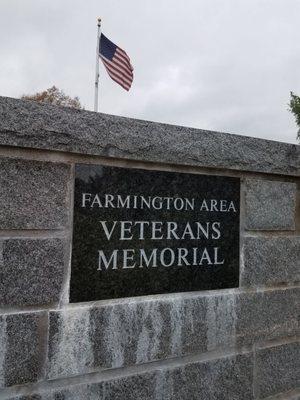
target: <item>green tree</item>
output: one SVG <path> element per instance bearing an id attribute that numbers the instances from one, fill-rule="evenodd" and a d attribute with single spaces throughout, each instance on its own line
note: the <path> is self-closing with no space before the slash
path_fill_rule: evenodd
<path id="1" fill-rule="evenodd" d="M 300 97 L 296 95 L 292 92 L 290 92 L 291 98 L 289 104 L 289 111 L 291 111 L 295 118 L 296 122 L 296 123 L 298 126 L 299 127 L 297 135 L 297 139 L 300 139 Z"/>
<path id="2" fill-rule="evenodd" d="M 66 95 L 63 91 L 54 86 L 41 92 L 38 92 L 32 95 L 23 95 L 20 99 L 26 100 L 30 100 L 45 103 L 68 107 L 79 109 L 83 109 L 78 97 L 71 98 L 70 96 Z"/>

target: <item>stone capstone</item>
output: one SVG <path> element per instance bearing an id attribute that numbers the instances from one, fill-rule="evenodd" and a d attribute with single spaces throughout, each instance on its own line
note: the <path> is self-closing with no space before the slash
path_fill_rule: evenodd
<path id="1" fill-rule="evenodd" d="M 143 161 L 199 166 L 206 168 L 225 168 L 235 170 L 263 172 L 299 176 L 300 172 L 300 148 L 296 145 L 241 136 L 146 121 L 115 116 L 28 101 L 24 101 L 5 97 L 0 97 L 0 143 L 4 145 L 64 151 L 109 157 Z"/>

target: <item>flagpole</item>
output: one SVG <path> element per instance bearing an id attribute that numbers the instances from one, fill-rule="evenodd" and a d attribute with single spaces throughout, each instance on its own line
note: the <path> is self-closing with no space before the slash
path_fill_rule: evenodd
<path id="1" fill-rule="evenodd" d="M 100 46 L 101 26 L 101 18 L 98 18 L 97 25 L 98 26 L 97 35 L 96 55 L 96 63 L 95 80 L 95 84 L 94 103 L 94 111 L 97 112 L 98 110 L 98 97 L 99 77 L 99 58 Z"/>

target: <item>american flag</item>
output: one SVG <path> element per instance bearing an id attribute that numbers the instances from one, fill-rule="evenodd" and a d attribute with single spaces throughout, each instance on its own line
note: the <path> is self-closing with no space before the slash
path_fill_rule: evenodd
<path id="1" fill-rule="evenodd" d="M 116 82 L 121 85 L 127 92 L 130 88 L 133 80 L 133 68 L 131 64 L 128 56 L 125 51 L 120 48 L 108 39 L 105 35 L 101 34 L 100 41 L 99 50 L 99 54 L 106 69 L 110 77 Z"/>

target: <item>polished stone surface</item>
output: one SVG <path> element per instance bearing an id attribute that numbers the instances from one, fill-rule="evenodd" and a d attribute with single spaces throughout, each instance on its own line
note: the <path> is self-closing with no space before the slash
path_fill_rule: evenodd
<path id="1" fill-rule="evenodd" d="M 239 282 L 239 209 L 240 181 L 236 178 L 142 170 L 88 165 L 77 165 L 76 169 L 72 264 L 70 292 L 70 302 L 77 302 L 152 294 L 237 287 Z"/>

